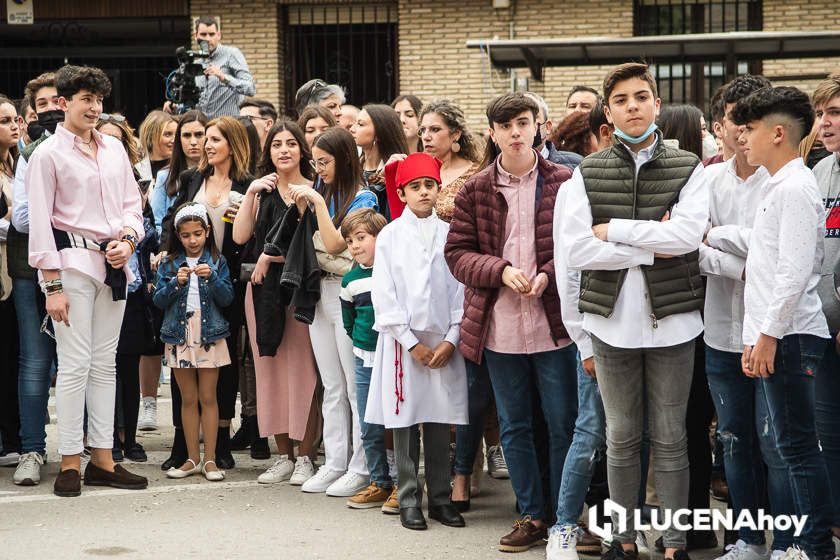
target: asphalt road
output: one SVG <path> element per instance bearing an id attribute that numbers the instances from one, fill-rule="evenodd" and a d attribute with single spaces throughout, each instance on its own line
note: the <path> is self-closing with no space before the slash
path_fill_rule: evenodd
<path id="1" fill-rule="evenodd" d="M 58 498 L 52 494 L 52 485 L 58 469 L 55 422 L 47 426 L 49 461 L 43 470 L 41 485 L 27 488 L 12 485 L 13 468 L 0 469 L 0 560 L 21 558 L 70 559 L 115 558 L 119 560 L 189 558 L 230 559 L 520 559 L 544 558 L 544 547 L 513 555 L 497 551 L 498 538 L 507 532 L 515 518 L 514 497 L 508 480 L 495 480 L 483 474 L 480 496 L 473 498 L 472 510 L 465 515 L 467 528 L 447 528 L 431 520 L 427 532 L 408 531 L 400 526 L 398 516 L 384 516 L 378 509 L 353 510 L 346 507 L 344 498 L 331 498 L 321 494 L 304 494 L 288 484 L 260 485 L 255 480 L 272 461 L 253 461 L 247 453 L 235 453 L 237 465 L 222 483 L 211 483 L 198 476 L 179 481 L 167 479 L 158 466 L 168 455 L 172 429 L 165 425 L 170 417 L 169 385 L 162 386 L 159 402 L 159 431 L 139 433 L 139 439 L 150 457 L 147 463 L 123 463 L 128 469 L 150 478 L 149 488 L 143 492 L 84 487 L 81 498 Z M 719 555 L 717 550 L 691 554 L 694 560 L 709 560 Z"/>

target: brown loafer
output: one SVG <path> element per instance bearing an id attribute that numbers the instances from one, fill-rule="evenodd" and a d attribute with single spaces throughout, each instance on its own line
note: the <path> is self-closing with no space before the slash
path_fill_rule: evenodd
<path id="1" fill-rule="evenodd" d="M 61 497 L 76 497 L 81 495 L 81 479 L 80 472 L 74 469 L 67 469 L 59 472 L 54 483 L 54 494 Z"/>
<path id="2" fill-rule="evenodd" d="M 100 486 L 108 486 L 123 489 L 138 490 L 147 488 L 148 484 L 148 479 L 131 473 L 118 464 L 115 465 L 114 472 L 110 472 L 103 469 L 90 462 L 85 469 L 84 481 L 85 485 Z"/>
<path id="3" fill-rule="evenodd" d="M 547 528 L 536 526 L 531 520 L 530 515 L 524 518 L 516 521 L 513 526 L 514 530 L 500 539 L 499 550 L 505 552 L 524 552 L 535 546 L 545 545 L 548 537 Z"/>
<path id="4" fill-rule="evenodd" d="M 602 544 L 601 539 L 591 533 L 584 523 L 578 523 L 579 529 L 576 547 L 576 549 L 579 554 L 600 555 L 602 551 Z"/>

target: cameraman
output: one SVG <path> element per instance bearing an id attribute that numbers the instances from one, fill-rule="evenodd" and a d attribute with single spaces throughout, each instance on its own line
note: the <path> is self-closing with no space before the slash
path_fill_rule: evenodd
<path id="1" fill-rule="evenodd" d="M 243 55 L 238 48 L 221 44 L 221 33 L 217 20 L 210 16 L 200 16 L 197 21 L 195 38 L 197 42 L 206 41 L 210 55 L 203 75 L 196 78 L 196 84 L 202 93 L 196 108 L 204 113 L 210 119 L 225 115 L 234 116 L 239 115 L 239 103 L 247 96 L 253 96 L 256 92 L 253 79 Z M 173 104 L 167 100 L 164 106 L 164 110 L 171 113 L 175 111 Z"/>

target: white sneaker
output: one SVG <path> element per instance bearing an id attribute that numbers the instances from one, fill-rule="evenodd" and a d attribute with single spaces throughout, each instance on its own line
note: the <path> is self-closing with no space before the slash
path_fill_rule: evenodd
<path id="1" fill-rule="evenodd" d="M 715 560 L 768 560 L 768 555 L 764 546 L 758 545 L 750 545 L 741 539 L 738 539 L 734 544 L 726 546 L 724 554 Z"/>
<path id="2" fill-rule="evenodd" d="M 503 452 L 502 448 L 499 444 L 495 446 L 490 446 L 487 450 L 487 464 L 488 474 L 492 477 L 498 479 L 505 479 L 509 478 L 509 472 Z"/>
<path id="3" fill-rule="evenodd" d="M 24 486 L 33 486 L 39 484 L 40 480 L 40 468 L 45 462 L 43 457 L 39 452 L 31 451 L 33 452 L 24 453 L 20 458 L 13 477 L 14 484 Z"/>
<path id="4" fill-rule="evenodd" d="M 142 409 L 140 418 L 138 422 L 138 430 L 143 431 L 152 431 L 157 430 L 157 403 L 155 397 L 143 397 Z"/>
<path id="5" fill-rule="evenodd" d="M 368 477 L 349 471 L 333 482 L 326 490 L 326 495 L 334 497 L 350 497 L 354 496 L 360 491 L 368 487 L 370 482 Z"/>
<path id="6" fill-rule="evenodd" d="M 785 551 L 781 557 L 781 560 L 808 560 L 808 557 L 805 552 L 801 550 L 798 546 L 791 546 Z"/>
<path id="7" fill-rule="evenodd" d="M 340 478 L 344 473 L 340 471 L 335 471 L 325 466 L 321 466 L 315 474 L 304 483 L 301 485 L 301 491 L 309 493 L 322 493 L 326 491 L 331 484 Z"/>
<path id="8" fill-rule="evenodd" d="M 785 551 L 779 550 L 772 550 L 769 556 L 770 560 L 781 560 L 781 558 L 785 555 Z"/>
<path id="9" fill-rule="evenodd" d="M 559 528 L 552 527 L 549 533 L 548 543 L 546 549 L 546 560 L 578 560 L 579 557 L 576 548 L 578 529 L 576 525 L 566 525 Z"/>
<path id="10" fill-rule="evenodd" d="M 636 541 L 635 541 L 637 548 L 639 557 L 643 555 L 650 557 L 650 548 L 645 533 L 642 531 L 637 531 Z"/>
<path id="11" fill-rule="evenodd" d="M 0 467 L 9 467 L 14 466 L 18 464 L 21 456 L 18 452 L 0 453 Z"/>
<path id="12" fill-rule="evenodd" d="M 295 462 L 294 471 L 289 480 L 289 485 L 300 486 L 315 475 L 315 470 L 310 458 L 307 456 L 299 456 Z"/>
<path id="13" fill-rule="evenodd" d="M 289 480 L 296 468 L 296 465 L 284 454 L 270 467 L 263 474 L 259 475 L 257 481 L 262 484 L 273 484 Z"/>

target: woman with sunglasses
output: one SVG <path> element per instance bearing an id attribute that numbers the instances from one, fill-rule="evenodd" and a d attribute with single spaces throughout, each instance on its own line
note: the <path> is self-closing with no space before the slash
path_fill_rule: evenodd
<path id="1" fill-rule="evenodd" d="M 144 361 L 150 363 L 153 388 L 156 395 L 163 346 L 157 335 L 160 329 L 161 313 L 151 301 L 151 289 L 155 280 L 151 267 L 151 255 L 159 250 L 159 240 L 154 225 L 154 217 L 148 202 L 148 183 L 142 180 L 138 165 L 143 157 L 133 129 L 123 115 L 102 113 L 96 128 L 100 133 L 114 137 L 121 142 L 128 156 L 143 197 L 144 236 L 138 244 L 127 265 L 132 271 L 134 279 L 127 287 L 126 305 L 117 349 L 116 364 L 117 383 L 116 388 L 114 440 L 112 455 L 115 461 L 122 461 L 124 457 L 135 462 L 145 462 L 147 458 L 144 448 L 136 439 L 141 385 L 141 368 Z"/>
<path id="2" fill-rule="evenodd" d="M 331 496 L 351 497 L 368 485 L 368 475 L 362 443 L 355 391 L 355 371 L 352 341 L 344 331 L 339 296 L 343 274 L 347 272 L 352 261 L 339 227 L 346 214 L 360 208 L 377 208 L 376 196 L 362 186 L 361 167 L 353 137 L 346 129 L 335 127 L 318 136 L 313 146 L 311 163 L 323 186 L 320 191 L 310 186 L 292 186 L 289 191 L 295 203 L 307 203 L 314 208 L 318 229 L 316 239 L 320 238 L 323 250 L 334 255 L 343 254 L 348 264 L 347 268 L 331 267 L 326 259 L 318 259 L 322 265 L 321 298 L 317 305 L 314 320 L 310 327 L 312 345 L 324 389 L 322 410 L 324 419 L 323 434 L 326 462 L 302 487 L 303 492 L 325 492 Z"/>
<path id="3" fill-rule="evenodd" d="M 313 105 L 318 105 L 327 109 L 332 113 L 336 122 L 338 122 L 341 116 L 341 107 L 346 101 L 345 89 L 336 84 L 329 84 L 319 79 L 313 79 L 301 86 L 296 93 L 294 105 L 298 115 L 302 114 L 303 110 L 307 107 Z"/>

